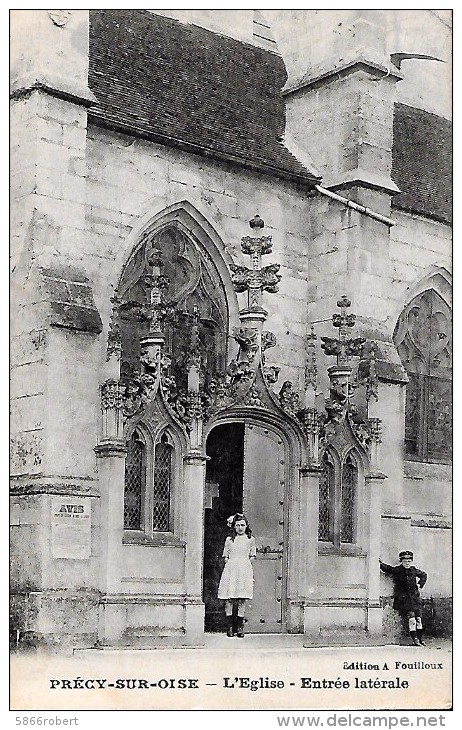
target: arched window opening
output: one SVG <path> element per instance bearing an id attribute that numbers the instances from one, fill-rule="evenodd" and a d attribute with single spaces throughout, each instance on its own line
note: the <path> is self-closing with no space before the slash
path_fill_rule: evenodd
<path id="1" fill-rule="evenodd" d="M 125 464 L 124 510 L 124 529 L 131 530 L 142 530 L 142 517 L 143 497 L 145 489 L 146 464 L 145 461 L 145 447 L 144 442 L 140 439 L 139 434 L 135 431 L 128 442 L 127 452 Z"/>
<path id="2" fill-rule="evenodd" d="M 319 491 L 319 512 L 318 539 L 321 541 L 333 541 L 333 501 L 334 471 L 333 464 L 328 454 L 324 454 L 321 464 Z"/>
<path id="3" fill-rule="evenodd" d="M 149 250 L 155 249 L 159 251 L 162 264 L 162 273 L 168 283 L 162 294 L 169 310 L 164 322 L 165 350 L 171 357 L 171 374 L 175 379 L 178 390 L 187 387 L 187 357 L 190 343 L 192 316 L 196 313 L 199 318 L 199 331 L 200 347 L 204 368 L 209 376 L 225 370 L 227 353 L 228 307 L 224 286 L 212 257 L 201 243 L 173 224 L 147 237 L 126 265 L 118 290 L 122 351 L 121 373 L 125 377 L 136 377 L 139 371 L 140 353 L 139 339 L 147 333 L 148 324 L 145 312 L 149 303 L 149 291 L 147 279 Z"/>
<path id="4" fill-rule="evenodd" d="M 152 526 L 153 532 L 160 531 L 168 531 L 170 528 L 170 507 L 172 472 L 172 449 L 165 436 L 161 441 L 155 446 L 154 482 L 152 508 Z"/>
<path id="5" fill-rule="evenodd" d="M 319 511 L 318 538 L 319 542 L 328 544 L 333 548 L 340 550 L 342 545 L 352 545 L 358 542 L 357 516 L 358 510 L 359 468 L 354 454 L 350 451 L 341 463 L 326 451 L 321 461 L 321 467 L 319 483 Z"/>
<path id="6" fill-rule="evenodd" d="M 452 457 L 452 346 L 451 310 L 435 290 L 431 289 L 425 291 L 411 301 L 400 316 L 395 331 L 394 338 L 400 357 L 409 379 L 406 390 L 405 423 L 405 450 L 407 458 L 418 461 L 441 462 L 450 462 Z"/>
<path id="7" fill-rule="evenodd" d="M 355 506 L 357 492 L 358 478 L 358 469 L 353 458 L 350 454 L 343 465 L 342 471 L 341 490 L 341 512 L 340 541 L 344 543 L 354 543 L 355 521 L 355 515 L 356 511 Z"/>

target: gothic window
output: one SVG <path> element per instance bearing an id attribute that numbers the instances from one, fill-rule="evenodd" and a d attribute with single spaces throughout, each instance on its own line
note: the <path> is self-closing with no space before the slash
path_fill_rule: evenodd
<path id="1" fill-rule="evenodd" d="M 154 483 L 152 513 L 152 526 L 153 532 L 160 531 L 168 531 L 170 524 L 170 498 L 172 467 L 172 450 L 165 437 L 155 446 Z"/>
<path id="2" fill-rule="evenodd" d="M 163 327 L 166 352 L 171 355 L 171 374 L 175 379 L 177 388 L 181 390 L 187 386 L 187 372 L 186 361 L 190 339 L 192 316 L 197 312 L 200 329 L 199 333 L 201 354 L 204 368 L 209 375 L 225 371 L 227 354 L 228 308 L 224 287 L 215 264 L 203 245 L 174 224 L 170 224 L 158 232 L 148 235 L 126 265 L 118 290 L 118 297 L 122 304 L 119 308 L 122 344 L 121 374 L 126 377 L 135 377 L 139 370 L 140 353 L 139 338 L 146 334 L 148 325 L 144 311 L 149 303 L 148 286 L 146 281 L 148 252 L 154 249 L 159 251 L 162 264 L 162 274 L 169 282 L 163 291 L 164 302 L 168 305 L 168 312 Z"/>
<path id="3" fill-rule="evenodd" d="M 145 446 L 143 442 L 136 431 L 132 435 L 128 443 L 125 465 L 124 511 L 124 529 L 131 530 L 138 530 L 142 529 L 142 500 L 144 492 L 145 482 Z"/>
<path id="4" fill-rule="evenodd" d="M 124 508 L 124 530 L 141 531 L 149 534 L 173 531 L 172 520 L 172 493 L 174 457 L 172 445 L 165 434 L 152 450 L 154 458 L 149 458 L 150 448 L 136 429 L 128 442 L 125 469 Z"/>
<path id="5" fill-rule="evenodd" d="M 319 497 L 319 510 L 318 539 L 321 541 L 333 541 L 333 508 L 333 490 L 334 482 L 333 478 L 334 472 L 333 464 L 329 455 L 326 453 L 322 459 L 320 476 Z"/>
<path id="6" fill-rule="evenodd" d="M 121 379 L 137 388 L 142 371 L 140 340 L 148 334 L 151 314 L 152 259 L 161 260 L 162 300 L 160 311 L 160 325 L 165 343 L 163 347 L 168 371 L 163 373 L 171 391 L 180 396 L 187 386 L 192 324 L 198 325 L 199 347 L 194 349 L 194 355 L 199 355 L 202 362 L 201 373 L 212 376 L 225 371 L 227 360 L 228 307 L 226 293 L 217 266 L 201 241 L 186 229 L 182 222 L 174 220 L 155 232 L 147 232 L 125 266 L 117 291 L 115 307 L 122 345 L 121 362 Z M 140 421 L 134 433 L 129 439 L 125 473 L 124 508 L 124 529 L 132 531 L 140 531 L 153 538 L 156 533 L 174 532 L 176 482 L 180 461 L 173 444 L 165 434 L 160 440 L 152 438 Z M 148 393 L 142 405 L 148 410 L 150 406 Z M 155 420 L 152 408 L 149 416 L 151 425 Z M 139 537 L 132 534 L 124 537 L 136 541 Z"/>
<path id="7" fill-rule="evenodd" d="M 356 530 L 356 519 L 357 511 L 356 506 L 358 495 L 358 466 L 353 454 L 349 452 L 342 464 L 336 465 L 330 454 L 325 453 L 321 463 L 321 469 L 319 487 L 319 511 L 318 540 L 332 545 L 338 548 L 343 544 L 353 544 L 357 541 Z"/>
<path id="8" fill-rule="evenodd" d="M 425 291 L 413 300 L 405 309 L 399 318 L 394 337 L 399 354 L 407 373 L 409 380 L 406 390 L 405 433 L 405 449 L 407 458 L 419 461 L 439 462 L 450 462 L 452 455 L 451 451 L 452 435 L 452 345 L 451 312 L 448 306 L 435 290 L 431 289 Z"/>
<path id="9" fill-rule="evenodd" d="M 358 470 L 353 456 L 349 453 L 342 467 L 341 492 L 340 538 L 340 541 L 344 543 L 354 543 L 355 511 L 355 506 L 357 490 L 358 476 Z"/>

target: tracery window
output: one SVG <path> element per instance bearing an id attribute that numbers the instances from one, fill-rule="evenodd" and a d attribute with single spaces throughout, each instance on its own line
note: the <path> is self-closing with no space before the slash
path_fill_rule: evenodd
<path id="1" fill-rule="evenodd" d="M 355 534 L 355 519 L 356 509 L 355 511 L 358 480 L 358 471 L 356 463 L 352 455 L 349 453 L 342 467 L 341 490 L 340 536 L 340 541 L 344 543 L 353 543 Z"/>
<path id="2" fill-rule="evenodd" d="M 166 437 L 163 437 L 162 441 L 157 444 L 155 448 L 154 483 L 152 506 L 152 526 L 153 532 L 158 531 L 168 531 L 170 526 L 170 499 L 172 472 L 172 449 L 171 445 L 167 443 Z"/>
<path id="3" fill-rule="evenodd" d="M 398 321 L 394 338 L 401 360 L 406 370 L 409 380 L 406 390 L 405 423 L 405 450 L 407 458 L 418 461 L 441 462 L 450 462 L 452 455 L 452 347 L 451 312 L 448 306 L 434 289 L 428 289 L 411 301 L 402 313 Z"/>
<path id="4" fill-rule="evenodd" d="M 319 508 L 318 539 L 321 541 L 331 541 L 333 537 L 333 490 L 334 482 L 333 478 L 334 472 L 333 464 L 330 456 L 326 453 L 323 457 L 321 464 L 319 491 Z"/>
<path id="5" fill-rule="evenodd" d="M 146 465 L 145 456 L 145 446 L 138 433 L 135 430 L 128 442 L 125 466 L 124 510 L 124 529 L 131 530 L 138 530 L 142 529 L 142 503 L 145 486 Z"/>
<path id="6" fill-rule="evenodd" d="M 135 430 L 128 441 L 125 468 L 124 508 L 124 529 L 149 533 L 172 531 L 172 511 L 171 506 L 174 459 L 173 454 L 173 447 L 165 433 L 153 449 L 154 459 L 149 458 L 149 450 L 145 440 L 139 431 Z"/>
<path id="7" fill-rule="evenodd" d="M 171 224 L 148 237 L 131 258 L 126 267 L 118 291 L 118 297 L 123 302 L 136 303 L 138 307 L 121 307 L 122 364 L 121 369 L 123 377 L 135 376 L 139 369 L 140 353 L 139 339 L 147 332 L 147 323 L 140 312 L 150 299 L 146 280 L 148 251 L 153 248 L 159 250 L 162 263 L 162 274 L 168 279 L 168 285 L 163 293 L 164 301 L 172 306 L 164 323 L 165 351 L 171 355 L 171 373 L 179 389 L 185 388 L 187 383 L 186 359 L 190 339 L 192 316 L 196 311 L 199 318 L 199 336 L 204 368 L 209 374 L 225 371 L 227 355 L 228 307 L 224 287 L 215 264 L 203 246 L 175 225 Z"/>
<path id="8" fill-rule="evenodd" d="M 352 544 L 356 542 L 356 508 L 358 489 L 358 465 L 351 451 L 341 465 L 335 463 L 331 455 L 327 451 L 322 458 L 319 488 L 319 508 L 318 541 L 329 543 L 338 548 L 342 544 Z"/>
<path id="9" fill-rule="evenodd" d="M 225 290 L 216 265 L 203 244 L 178 223 L 172 221 L 159 230 L 145 235 L 126 265 L 117 290 L 117 321 L 120 327 L 122 349 L 121 358 L 121 380 L 136 383 L 141 371 L 140 339 L 148 333 L 150 298 L 149 260 L 152 249 L 158 252 L 167 286 L 162 290 L 166 316 L 162 323 L 162 330 L 165 340 L 163 348 L 171 364 L 167 373 L 174 391 L 180 392 L 187 389 L 188 363 L 193 317 L 198 319 L 201 363 L 201 372 L 211 376 L 225 371 L 227 359 L 228 308 Z M 175 450 L 176 443 L 165 431 L 160 440 L 152 440 L 140 422 L 127 442 L 124 497 L 124 529 L 132 531 L 141 531 L 149 535 L 174 531 L 176 480 L 180 474 L 179 457 Z"/>

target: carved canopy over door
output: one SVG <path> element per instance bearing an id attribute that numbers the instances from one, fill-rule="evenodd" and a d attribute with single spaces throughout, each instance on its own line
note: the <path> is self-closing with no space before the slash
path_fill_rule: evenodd
<path id="1" fill-rule="evenodd" d="M 212 258 L 201 244 L 174 225 L 170 225 L 156 233 L 147 235 L 141 246 L 137 249 L 125 268 L 118 292 L 118 299 L 123 303 L 119 310 L 121 317 L 122 359 L 122 375 L 130 377 L 139 369 L 140 352 L 139 339 L 147 330 L 146 318 L 143 313 L 149 302 L 149 284 L 145 279 L 147 271 L 147 258 L 152 248 L 159 251 L 166 285 L 162 295 L 165 305 L 165 316 L 163 328 L 166 342 L 165 349 L 172 357 L 171 372 L 179 389 L 186 387 L 187 375 L 186 357 L 190 339 L 192 318 L 195 313 L 199 315 L 200 329 L 199 335 L 203 369 L 209 374 L 224 370 L 226 366 L 228 309 L 224 288 Z"/>
<path id="2" fill-rule="evenodd" d="M 431 289 L 422 293 L 409 304 L 400 316 L 395 333 L 395 340 L 400 356 L 409 378 L 406 394 L 405 446 L 408 458 L 423 461 L 438 461 L 449 462 L 451 458 L 452 420 L 452 345 L 451 312 L 448 306 L 435 290 Z"/>

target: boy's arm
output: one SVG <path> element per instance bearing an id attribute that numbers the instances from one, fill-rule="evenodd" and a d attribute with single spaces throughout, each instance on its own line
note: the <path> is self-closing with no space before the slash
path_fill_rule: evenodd
<path id="1" fill-rule="evenodd" d="M 379 559 L 380 569 L 385 573 L 393 574 L 395 571 L 395 567 L 384 563 Z"/>
<path id="2" fill-rule="evenodd" d="M 419 582 L 419 587 L 422 589 L 427 581 L 427 573 L 421 570 L 417 569 L 416 568 L 417 578 Z"/>

